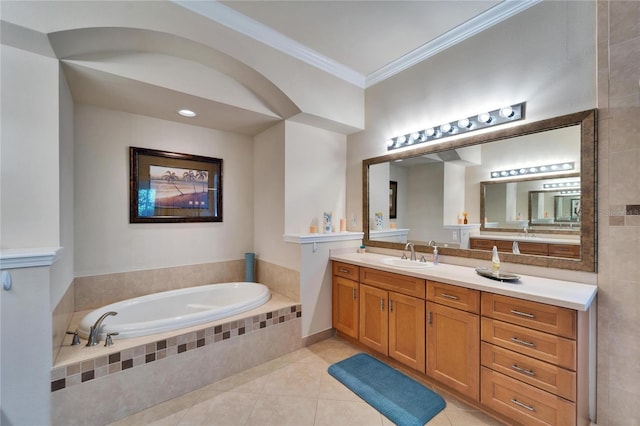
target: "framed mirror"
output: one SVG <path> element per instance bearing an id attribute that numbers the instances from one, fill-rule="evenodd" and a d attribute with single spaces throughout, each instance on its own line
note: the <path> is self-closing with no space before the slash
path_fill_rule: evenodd
<path id="1" fill-rule="evenodd" d="M 406 242 L 413 241 L 418 251 L 431 252 L 430 242 L 436 243 L 440 254 L 490 260 L 490 248 L 497 245 L 505 262 L 586 271 L 596 271 L 596 109 L 576 113 L 412 149 L 363 160 L 363 216 L 364 244 L 373 247 L 403 249 Z M 516 254 L 510 248 L 515 240 L 525 249 Z M 394 186 L 393 195 L 394 202 L 390 203 L 390 182 Z M 391 206 L 396 218 L 391 218 Z M 579 191 L 571 194 L 562 191 Z"/>

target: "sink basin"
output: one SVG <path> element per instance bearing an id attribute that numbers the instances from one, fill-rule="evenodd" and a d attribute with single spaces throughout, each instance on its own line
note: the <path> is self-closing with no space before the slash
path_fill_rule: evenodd
<path id="1" fill-rule="evenodd" d="M 415 261 L 407 259 L 397 258 L 385 258 L 380 261 L 384 264 L 395 267 L 411 269 L 423 269 L 430 268 L 436 265 L 431 262 L 425 262 Z"/>

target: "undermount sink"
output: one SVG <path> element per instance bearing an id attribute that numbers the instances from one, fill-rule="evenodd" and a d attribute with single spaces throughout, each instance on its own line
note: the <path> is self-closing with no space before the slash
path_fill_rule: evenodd
<path id="1" fill-rule="evenodd" d="M 398 258 L 391 257 L 389 258 L 385 258 L 380 261 L 384 264 L 395 267 L 411 269 L 423 269 L 430 268 L 436 265 L 431 262 L 422 262 L 417 260 L 413 260 Z"/>

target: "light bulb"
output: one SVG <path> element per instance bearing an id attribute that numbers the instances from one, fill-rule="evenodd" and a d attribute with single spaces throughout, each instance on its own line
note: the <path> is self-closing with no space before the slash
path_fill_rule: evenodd
<path id="1" fill-rule="evenodd" d="M 499 112 L 500 115 L 505 118 L 513 118 L 515 115 L 515 113 L 513 109 L 509 106 L 510 107 L 505 107 L 500 109 Z"/>
<path id="2" fill-rule="evenodd" d="M 445 123 L 440 126 L 441 131 L 445 133 L 449 133 L 452 131 L 452 127 L 450 123 Z"/>
<path id="3" fill-rule="evenodd" d="M 473 125 L 473 123 L 467 118 L 463 118 L 465 119 L 460 119 L 458 122 L 458 127 L 463 128 L 470 129 Z"/>
<path id="4" fill-rule="evenodd" d="M 489 124 L 493 121 L 493 117 L 487 111 L 486 113 L 482 113 L 478 115 L 478 120 L 483 123 L 488 124 Z"/>
<path id="5" fill-rule="evenodd" d="M 435 135 L 435 130 L 433 128 L 429 128 L 425 130 L 425 134 L 429 137 L 431 137 Z"/>

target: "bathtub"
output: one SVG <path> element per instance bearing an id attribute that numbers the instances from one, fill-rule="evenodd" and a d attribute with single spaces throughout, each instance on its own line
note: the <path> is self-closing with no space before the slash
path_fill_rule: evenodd
<path id="1" fill-rule="evenodd" d="M 84 339 L 88 338 L 90 328 L 103 313 L 110 311 L 118 312 L 116 316 L 107 316 L 102 323 L 99 340 L 104 340 L 107 333 L 120 333 L 112 339 L 123 339 L 165 332 L 206 323 L 241 313 L 258 307 L 269 301 L 271 294 L 266 285 L 249 282 L 233 282 L 200 286 L 162 292 L 134 298 L 104 306 L 89 313 L 81 321 L 78 328 L 79 335 Z"/>

